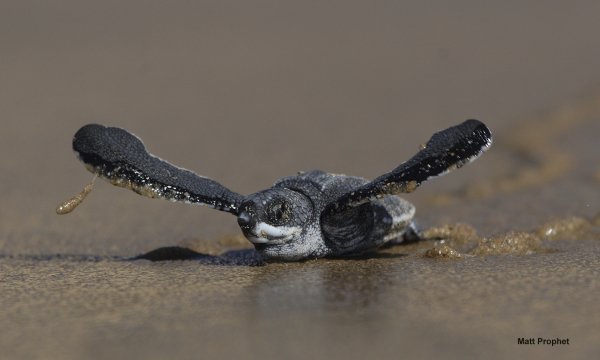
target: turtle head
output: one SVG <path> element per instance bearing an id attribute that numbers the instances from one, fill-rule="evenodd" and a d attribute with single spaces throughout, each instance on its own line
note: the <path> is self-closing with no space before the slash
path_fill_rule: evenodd
<path id="1" fill-rule="evenodd" d="M 310 257 L 316 244 L 311 244 L 316 240 L 311 236 L 307 236 L 315 219 L 313 205 L 309 198 L 300 192 L 285 188 L 271 188 L 248 196 L 242 203 L 238 213 L 238 223 L 244 235 L 266 259 L 283 260 L 295 260 Z"/>

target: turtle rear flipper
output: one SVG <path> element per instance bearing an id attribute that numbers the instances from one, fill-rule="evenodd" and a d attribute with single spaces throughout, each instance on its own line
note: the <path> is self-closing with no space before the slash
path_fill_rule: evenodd
<path id="1" fill-rule="evenodd" d="M 388 195 L 396 195 L 402 193 L 409 193 L 413 191 L 423 182 L 432 177 L 439 176 L 473 161 L 491 146 L 492 142 L 491 132 L 483 123 L 477 120 L 467 120 L 462 123 L 439 132 L 435 133 L 423 148 L 409 160 L 403 163 L 390 172 L 383 175 L 366 184 L 346 193 L 328 205 L 325 211 L 337 212 L 360 205 L 373 199 Z"/>
<path id="2" fill-rule="evenodd" d="M 77 153 L 79 158 L 90 171 L 108 180 L 114 185 L 130 189 L 141 195 L 153 198 L 161 198 L 195 204 L 207 205 L 219 210 L 237 214 L 239 206 L 242 202 L 243 196 L 230 190 L 217 182 L 208 178 L 200 176 L 188 170 L 177 167 L 147 152 L 142 142 L 139 138 L 123 129 L 93 124 L 89 124 L 78 130 L 73 139 L 73 150 Z"/>

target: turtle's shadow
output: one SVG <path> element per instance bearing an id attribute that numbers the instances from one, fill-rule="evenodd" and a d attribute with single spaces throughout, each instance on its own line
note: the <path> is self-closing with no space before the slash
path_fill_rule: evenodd
<path id="1" fill-rule="evenodd" d="M 0 259 L 16 259 L 38 261 L 43 261 L 62 260 L 80 262 L 119 261 L 129 261 L 146 260 L 154 262 L 173 261 L 194 261 L 206 265 L 237 266 L 263 266 L 270 262 L 265 261 L 255 249 L 246 249 L 230 250 L 218 255 L 213 255 L 197 252 L 189 248 L 178 246 L 159 247 L 158 248 L 137 256 L 132 257 L 110 256 L 101 256 L 81 254 L 51 254 L 29 255 L 14 255 L 0 254 Z M 371 253 L 350 257 L 330 257 L 326 259 L 337 261 L 362 261 L 370 259 L 375 259 L 398 258 L 406 256 L 406 254 L 378 252 Z"/>
<path id="2" fill-rule="evenodd" d="M 213 265 L 248 266 L 258 266 L 265 265 L 267 262 L 263 260 L 259 253 L 253 249 L 228 250 L 220 255 L 211 255 L 198 252 L 185 247 L 177 246 L 171 246 L 167 247 L 162 247 L 137 256 L 129 260 L 147 260 L 155 262 L 162 261 L 190 260 L 200 262 L 204 264 Z M 342 260 L 346 261 L 375 259 L 398 258 L 406 256 L 406 254 L 373 252 L 371 253 L 349 257 L 331 257 L 330 260 Z"/>
<path id="3" fill-rule="evenodd" d="M 198 262 L 209 265 L 251 266 L 260 266 L 265 264 L 260 255 L 253 249 L 228 250 L 220 255 L 211 255 L 198 252 L 185 247 L 175 246 L 170 246 L 156 249 L 129 259 L 130 260 L 147 260 L 155 262 L 164 261 L 189 260 Z"/>

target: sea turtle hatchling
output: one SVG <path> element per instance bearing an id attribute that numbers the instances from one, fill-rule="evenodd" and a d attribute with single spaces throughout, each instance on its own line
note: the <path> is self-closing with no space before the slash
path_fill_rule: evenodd
<path id="1" fill-rule="evenodd" d="M 432 177 L 441 175 L 472 161 L 484 152 L 492 143 L 491 133 L 483 123 L 477 120 L 469 120 L 434 134 L 416 155 L 393 170 L 371 181 L 358 177 L 332 174 L 316 170 L 280 179 L 271 188 L 246 196 L 234 192 L 215 181 L 178 167 L 148 153 L 140 139 L 123 129 L 93 124 L 84 126 L 74 135 L 73 148 L 79 158 L 92 173 L 109 181 L 114 185 L 127 188 L 145 196 L 208 206 L 235 215 L 242 232 L 265 260 L 291 261 L 323 257 L 346 257 L 360 255 L 374 250 L 387 243 L 398 243 L 418 236 L 413 224 L 415 206 L 396 195 L 414 191 L 421 183 Z M 56 211 L 60 213 L 70 212 L 92 188 L 88 187 Z"/>

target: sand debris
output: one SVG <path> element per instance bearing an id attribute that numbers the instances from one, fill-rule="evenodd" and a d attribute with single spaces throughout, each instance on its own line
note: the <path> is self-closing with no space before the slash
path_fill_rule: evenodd
<path id="1" fill-rule="evenodd" d="M 510 232 L 491 238 L 483 238 L 478 242 L 477 246 L 470 251 L 469 254 L 476 255 L 488 255 L 511 254 L 527 255 L 537 252 L 541 249 L 541 241 L 540 237 L 533 233 L 523 232 Z"/>
<path id="2" fill-rule="evenodd" d="M 430 258 L 436 258 L 453 259 L 462 258 L 463 255 L 454 249 L 447 245 L 441 244 L 443 245 L 435 246 L 432 248 L 427 250 L 424 254 L 425 257 Z"/>

